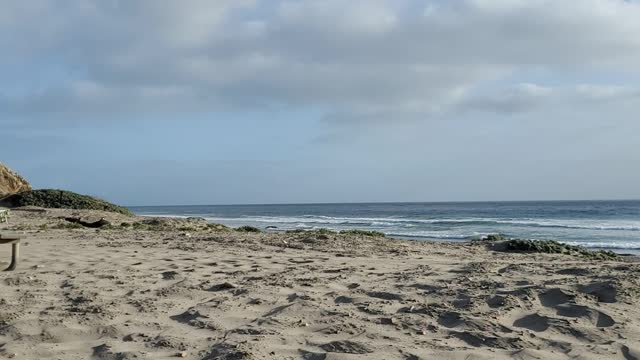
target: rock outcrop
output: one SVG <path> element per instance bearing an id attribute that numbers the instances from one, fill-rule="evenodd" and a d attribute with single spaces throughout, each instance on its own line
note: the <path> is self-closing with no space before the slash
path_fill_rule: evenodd
<path id="1" fill-rule="evenodd" d="M 33 189 L 32 188 L 28 181 L 21 176 L 4 165 L 0 162 L 0 198 L 9 195 L 25 191 L 29 191 Z"/>
<path id="2" fill-rule="evenodd" d="M 47 208 L 56 208 L 86 210 L 97 210 L 120 213 L 127 215 L 132 214 L 127 208 L 110 203 L 106 201 L 89 196 L 63 190 L 51 189 L 40 189 L 36 190 L 24 191 L 19 193 L 6 196 L 0 200 L 0 206 L 13 207 L 33 206 Z"/>

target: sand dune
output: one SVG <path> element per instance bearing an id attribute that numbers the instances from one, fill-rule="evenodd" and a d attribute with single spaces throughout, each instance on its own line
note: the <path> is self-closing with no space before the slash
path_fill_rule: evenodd
<path id="1" fill-rule="evenodd" d="M 640 264 L 629 259 L 621 261 L 589 261 L 570 256 L 513 254 L 488 251 L 482 245 L 425 243 L 353 236 L 312 236 L 304 234 L 253 234 L 196 229 L 202 224 L 175 220 L 174 230 L 158 231 L 118 226 L 122 222 L 136 223 L 139 219 L 93 212 L 79 215 L 105 216 L 120 229 L 51 229 L 65 223 L 58 217 L 71 215 L 67 210 L 49 210 L 45 213 L 15 211 L 10 223 L 0 228 L 22 229 L 28 234 L 18 271 L 0 273 L 0 357 L 20 359 L 312 359 L 640 359 Z M 9 246 L 0 247 L 2 260 L 9 260 Z"/>

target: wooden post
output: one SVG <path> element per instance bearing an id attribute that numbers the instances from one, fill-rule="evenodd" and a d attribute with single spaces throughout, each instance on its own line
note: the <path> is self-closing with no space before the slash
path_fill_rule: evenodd
<path id="1" fill-rule="evenodd" d="M 12 244 L 12 257 L 11 262 L 9 266 L 6 270 L 7 271 L 12 271 L 16 269 L 18 261 L 19 255 L 19 242 L 17 242 Z"/>
<path id="2" fill-rule="evenodd" d="M 16 234 L 6 234 L 0 233 L 0 244 L 11 244 L 12 248 L 11 263 L 4 271 L 12 271 L 16 269 L 19 259 L 19 248 L 20 242 L 23 236 Z"/>
<path id="3" fill-rule="evenodd" d="M 17 239 L 10 242 L 12 245 L 12 249 L 11 262 L 9 266 L 5 269 L 2 271 L 12 271 L 16 269 L 18 263 L 19 257 L 19 251 L 20 239 Z"/>

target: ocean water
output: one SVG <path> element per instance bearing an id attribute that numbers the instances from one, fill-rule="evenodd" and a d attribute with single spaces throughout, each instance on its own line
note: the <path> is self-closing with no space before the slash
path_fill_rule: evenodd
<path id="1" fill-rule="evenodd" d="M 336 230 L 357 229 L 381 231 L 392 237 L 431 240 L 462 241 L 481 237 L 488 234 L 501 233 L 513 238 L 550 239 L 597 249 L 609 249 L 620 252 L 640 253 L 640 201 L 554 201 L 550 202 L 484 202 L 462 203 L 386 203 L 330 204 L 252 205 L 178 206 L 130 207 L 138 215 L 191 217 L 202 217 L 211 222 L 221 223 L 233 227 L 249 225 L 274 231 L 327 228 Z"/>

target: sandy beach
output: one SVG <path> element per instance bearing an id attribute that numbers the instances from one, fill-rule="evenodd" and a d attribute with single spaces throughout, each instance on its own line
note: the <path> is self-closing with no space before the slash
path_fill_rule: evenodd
<path id="1" fill-rule="evenodd" d="M 565 255 L 507 253 L 488 250 L 485 245 L 424 242 L 341 235 L 246 233 L 220 230 L 202 220 L 140 218 L 94 211 L 50 210 L 39 212 L 14 210 L 9 223 L 0 224 L 0 230 L 25 232 L 18 270 L 0 273 L 0 357 L 20 359 L 303 359 L 640 359 L 640 263 L 628 256 L 616 261 L 598 261 Z M 104 218 L 113 225 L 107 229 L 78 228 L 62 218 L 74 216 L 86 219 Z M 0 247 L 0 261 L 9 262 L 10 245 Z"/>

